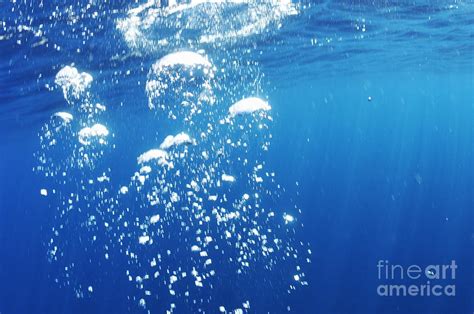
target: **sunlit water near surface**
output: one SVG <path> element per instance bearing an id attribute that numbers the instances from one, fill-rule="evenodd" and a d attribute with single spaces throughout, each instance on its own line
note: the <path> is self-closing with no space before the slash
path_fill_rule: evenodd
<path id="1" fill-rule="evenodd" d="M 78 2 L 0 1 L 0 179 L 0 313 L 471 313 L 474 309 L 474 196 L 474 126 L 474 3 L 467 1 L 298 2 L 269 0 L 201 1 L 82 1 Z M 380 259 L 403 265 L 458 264 L 455 296 L 382 297 L 378 295 L 377 263 Z"/>

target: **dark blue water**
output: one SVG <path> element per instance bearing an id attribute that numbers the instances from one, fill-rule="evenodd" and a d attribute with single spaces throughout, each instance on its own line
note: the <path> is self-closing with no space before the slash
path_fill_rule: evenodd
<path id="1" fill-rule="evenodd" d="M 209 7 L 199 14 L 192 10 L 155 23 L 151 29 L 142 29 L 141 42 L 134 47 L 116 24 L 139 4 L 58 1 L 54 3 L 0 2 L 0 249 L 0 313 L 121 313 L 164 312 L 172 302 L 176 304 L 175 313 L 218 313 L 222 304 L 229 313 L 250 299 L 249 313 L 473 313 L 474 309 L 474 167 L 474 4 L 470 2 L 306 2 L 296 3 L 297 13 L 280 16 L 273 11 L 265 12 L 270 24 L 252 34 L 233 37 L 226 31 L 241 24 L 224 22 L 247 20 L 246 9 L 213 10 L 214 25 L 204 23 Z M 259 96 L 272 104 L 271 146 L 265 154 L 253 150 L 230 153 L 216 168 L 239 174 L 248 171 L 233 164 L 240 157 L 265 163 L 265 171 L 276 173 L 277 183 L 256 186 L 250 181 L 238 180 L 228 192 L 228 199 L 237 199 L 252 188 L 276 192 L 263 200 L 260 207 L 275 211 L 279 219 L 289 210 L 296 218 L 294 225 L 248 217 L 264 230 L 272 227 L 288 247 L 304 252 L 309 247 L 313 254 L 299 254 L 293 261 L 276 254 L 274 269 L 268 270 L 258 247 L 245 276 L 235 276 L 235 264 L 227 262 L 231 254 L 214 251 L 213 264 L 219 271 L 212 288 L 178 287 L 176 296 L 169 296 L 167 285 L 157 279 L 148 287 L 157 298 L 148 300 L 146 310 L 138 304 L 144 293 L 124 273 L 149 268 L 148 258 L 172 249 L 189 247 L 194 238 L 181 231 L 181 220 L 195 221 L 192 217 L 170 214 L 163 242 L 145 249 L 137 243 L 138 228 L 125 233 L 124 245 L 118 242 L 124 220 L 116 219 L 121 212 L 129 223 L 146 216 L 148 207 L 130 178 L 138 169 L 137 156 L 160 144 L 165 136 L 185 130 L 193 135 L 197 126 L 175 123 L 149 109 L 145 87 L 151 65 L 173 51 L 202 49 L 217 68 L 226 70 L 225 75 L 216 75 L 216 104 L 202 120 L 219 116 L 233 103 L 247 96 Z M 77 134 L 81 127 L 73 127 L 74 137 L 64 137 L 62 149 L 50 152 L 39 141 L 53 113 L 65 110 L 80 118 L 79 109 L 67 103 L 60 88 L 55 87 L 55 76 L 61 68 L 71 64 L 94 77 L 89 94 L 108 108 L 105 114 L 87 121 L 103 122 L 112 134 L 103 156 L 95 161 L 95 168 L 80 168 L 70 161 L 81 159 L 70 152 L 78 152 Z M 458 267 L 455 278 L 429 280 L 432 285 L 455 285 L 455 296 L 379 296 L 376 290 L 381 284 L 426 285 L 426 273 L 418 280 L 399 279 L 379 280 L 377 264 L 385 260 L 404 267 L 450 264 L 453 260 Z M 36 169 L 40 153 L 50 154 L 53 164 L 68 170 L 67 184 L 55 182 Z M 191 253 L 179 250 L 173 259 L 164 259 L 159 265 L 164 273 L 177 265 L 192 266 Z M 108 173 L 110 194 L 100 195 L 83 180 Z M 289 294 L 294 266 L 301 265 L 307 285 L 299 285 Z M 50 260 L 50 238 L 58 242 L 65 257 L 58 262 Z M 68 206 L 60 192 L 82 196 L 65 217 L 59 214 Z M 221 249 L 226 248 L 225 239 L 215 239 L 223 231 L 212 223 L 207 229 Z M 205 33 L 225 35 L 210 43 L 199 42 L 198 37 Z M 194 21 L 205 26 L 185 25 L 180 39 L 173 38 L 182 21 Z M 101 225 L 95 229 L 84 226 L 92 211 Z M 130 200 L 116 193 L 119 187 L 129 184 Z M 138 263 L 124 254 L 125 247 L 139 252 Z M 198 162 L 180 170 L 186 174 L 199 166 Z M 183 186 L 179 177 L 166 178 L 178 187 Z M 169 38 L 169 45 L 159 46 L 158 39 Z M 65 231 L 55 238 L 54 231 L 63 225 Z M 191 298 L 178 294 L 190 288 Z M 246 238 L 242 223 L 235 227 Z M 100 227 L 104 221 L 111 223 L 111 229 Z M 248 141 L 254 133 L 246 133 L 241 138 Z M 40 189 L 48 189 L 48 197 L 41 196 Z M 88 240 L 93 234 L 99 239 L 95 243 Z M 74 271 L 63 270 L 74 262 Z M 187 302 L 197 295 L 197 304 Z M 235 134 L 219 133 L 222 138 Z"/>

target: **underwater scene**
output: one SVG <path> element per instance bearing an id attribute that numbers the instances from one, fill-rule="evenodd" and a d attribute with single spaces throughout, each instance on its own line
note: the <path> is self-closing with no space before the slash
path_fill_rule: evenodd
<path id="1" fill-rule="evenodd" d="M 474 1 L 457 1 L 155 0 L 0 0 L 0 314 L 21 313 L 359 313 L 474 313 Z"/>

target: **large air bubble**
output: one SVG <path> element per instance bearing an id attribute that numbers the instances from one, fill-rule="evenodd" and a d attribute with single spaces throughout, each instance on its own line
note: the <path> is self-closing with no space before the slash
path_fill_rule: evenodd
<path id="1" fill-rule="evenodd" d="M 206 57 L 194 52 L 186 51 L 181 51 L 166 55 L 153 64 L 148 75 L 148 79 L 146 85 L 146 91 L 148 96 L 150 108 L 156 110 L 171 119 L 181 121 L 190 122 L 194 116 L 202 112 L 202 110 L 210 110 L 206 107 L 213 105 L 215 101 L 212 85 L 215 69 Z"/>

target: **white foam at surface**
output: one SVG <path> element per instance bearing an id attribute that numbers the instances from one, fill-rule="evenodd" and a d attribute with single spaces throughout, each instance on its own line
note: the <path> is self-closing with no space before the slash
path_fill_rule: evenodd
<path id="1" fill-rule="evenodd" d="M 48 193 L 47 189 L 41 189 L 40 191 L 40 195 L 45 196 L 49 195 L 48 194 Z"/>
<path id="2" fill-rule="evenodd" d="M 235 103 L 229 108 L 229 112 L 231 116 L 236 116 L 236 115 L 253 113 L 253 112 L 262 110 L 263 111 L 269 111 L 271 108 L 267 101 L 261 99 L 256 97 L 250 97 L 241 100 Z"/>
<path id="3" fill-rule="evenodd" d="M 224 45 L 254 35 L 263 33 L 267 30 L 277 29 L 281 27 L 282 20 L 288 16 L 298 14 L 297 6 L 290 0 L 196 0 L 176 1 L 172 0 L 165 4 L 163 1 L 150 0 L 129 10 L 125 18 L 117 20 L 117 28 L 121 31 L 128 46 L 135 51 L 148 53 L 160 51 L 164 48 L 172 46 L 182 47 L 184 42 L 190 45 L 201 43 Z M 183 31 L 190 30 L 190 36 Z"/>
<path id="4" fill-rule="evenodd" d="M 68 100 L 70 99 L 70 95 L 77 99 L 90 86 L 94 78 L 89 74 L 85 72 L 80 73 L 75 67 L 69 66 L 65 66 L 57 73 L 55 79 L 55 83 L 62 88 L 65 99 Z"/>
<path id="5" fill-rule="evenodd" d="M 160 146 L 160 149 L 166 150 L 173 146 L 178 146 L 184 144 L 193 144 L 193 141 L 189 135 L 183 132 L 180 133 L 174 136 L 172 135 L 167 136 Z"/>
<path id="6" fill-rule="evenodd" d="M 99 138 L 99 144 L 104 144 L 103 138 L 108 136 L 109 135 L 109 131 L 108 130 L 104 125 L 100 124 L 95 124 L 91 127 L 86 127 L 80 130 L 78 134 L 79 138 L 79 142 L 84 145 L 88 145 L 91 144 L 91 139 L 96 137 L 101 138 L 102 138 L 102 142 Z"/>

